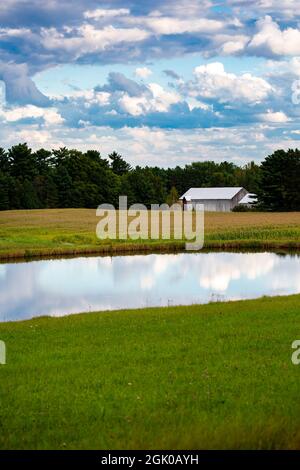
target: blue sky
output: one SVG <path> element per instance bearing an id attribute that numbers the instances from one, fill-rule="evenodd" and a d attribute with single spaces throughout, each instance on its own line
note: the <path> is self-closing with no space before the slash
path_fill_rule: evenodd
<path id="1" fill-rule="evenodd" d="M 300 25 L 299 0 L 234 0 L 221 1 L 201 0 L 143 0 L 112 0 L 105 2 L 93 0 L 50 0 L 42 5 L 39 0 L 6 0 L 0 6 L 0 144 L 5 147 L 24 141 L 34 148 L 67 146 L 82 149 L 97 148 L 105 155 L 116 149 L 132 164 L 172 166 L 210 159 L 217 161 L 228 160 L 242 165 L 251 160 L 259 161 L 276 149 L 299 146 L 300 88 Z"/>

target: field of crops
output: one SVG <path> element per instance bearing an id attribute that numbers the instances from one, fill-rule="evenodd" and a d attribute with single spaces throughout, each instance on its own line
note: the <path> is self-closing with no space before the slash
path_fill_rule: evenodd
<path id="1" fill-rule="evenodd" d="M 184 243 L 177 240 L 109 240 L 102 241 L 96 238 L 96 225 L 100 219 L 96 215 L 96 211 L 88 209 L 54 209 L 52 210 L 9 211 L 0 212 L 0 258 L 42 256 L 60 254 L 98 253 L 105 252 L 147 250 L 163 251 L 184 248 Z M 268 249 L 283 248 L 300 248 L 300 212 L 292 213 L 251 213 L 205 213 L 205 248 L 217 247 L 224 248 L 264 248 Z"/>

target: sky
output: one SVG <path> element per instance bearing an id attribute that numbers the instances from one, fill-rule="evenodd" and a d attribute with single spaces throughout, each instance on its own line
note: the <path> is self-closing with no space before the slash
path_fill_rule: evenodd
<path id="1" fill-rule="evenodd" d="M 111 0 L 106 2 L 93 0 L 6 0 L 0 3 L 0 146 L 7 148 L 20 142 L 26 142 L 34 149 L 42 147 L 49 149 L 65 146 L 82 150 L 97 149 L 105 156 L 115 150 L 119 152 L 133 165 L 158 165 L 164 167 L 183 165 L 196 161 L 213 160 L 217 162 L 227 160 L 242 166 L 252 160 L 259 162 L 275 150 L 300 147 L 300 0 L 228 0 L 224 1 L 202 0 Z"/>

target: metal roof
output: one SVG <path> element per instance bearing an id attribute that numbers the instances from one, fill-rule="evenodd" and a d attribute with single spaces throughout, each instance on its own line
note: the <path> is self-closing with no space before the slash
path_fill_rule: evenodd
<path id="1" fill-rule="evenodd" d="M 243 197 L 239 202 L 239 204 L 248 204 L 255 203 L 257 201 L 257 197 L 256 194 L 252 193 L 249 193 Z"/>
<path id="2" fill-rule="evenodd" d="M 218 187 L 214 188 L 210 187 L 208 188 L 191 188 L 179 198 L 181 199 L 186 198 L 187 201 L 194 200 L 216 200 L 220 199 L 225 200 L 231 200 L 237 193 L 243 189 L 242 187 Z"/>

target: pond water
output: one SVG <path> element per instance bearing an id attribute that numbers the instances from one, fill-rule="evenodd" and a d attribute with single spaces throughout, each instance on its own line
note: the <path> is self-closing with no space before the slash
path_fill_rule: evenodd
<path id="1" fill-rule="evenodd" d="M 8 321 L 26 319 L 42 315 L 59 316 L 72 313 L 127 308 L 138 308 L 150 306 L 184 305 L 214 301 L 220 301 L 255 298 L 265 295 L 284 295 L 300 292 L 300 255 L 280 255 L 273 253 L 226 253 L 222 252 L 204 253 L 192 253 L 138 255 L 132 256 L 98 257 L 48 260 L 14 263 L 0 264 L 0 321 Z"/>

